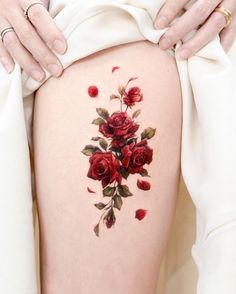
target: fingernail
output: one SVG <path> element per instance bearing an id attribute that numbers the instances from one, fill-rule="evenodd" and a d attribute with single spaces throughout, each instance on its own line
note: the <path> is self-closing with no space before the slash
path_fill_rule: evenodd
<path id="1" fill-rule="evenodd" d="M 1 58 L 1 62 L 7 73 L 10 74 L 12 72 L 13 68 L 12 64 L 10 63 L 9 62 L 6 58 Z"/>
<path id="2" fill-rule="evenodd" d="M 160 40 L 159 44 L 160 48 L 164 50 L 169 48 L 171 45 L 171 40 L 169 38 L 165 37 L 164 38 Z"/>
<path id="3" fill-rule="evenodd" d="M 190 51 L 188 49 L 182 48 L 184 49 L 179 49 L 177 53 L 177 57 L 181 59 L 187 59 L 190 55 Z"/>
<path id="4" fill-rule="evenodd" d="M 53 46 L 56 52 L 60 54 L 64 54 L 66 50 L 67 46 L 66 46 L 65 42 L 62 41 L 58 39 L 57 39 L 53 42 Z"/>
<path id="5" fill-rule="evenodd" d="M 38 70 L 32 70 L 31 73 L 32 76 L 36 81 L 41 82 L 44 78 L 44 73 Z"/>
<path id="6" fill-rule="evenodd" d="M 158 17 L 156 21 L 155 27 L 158 28 L 163 29 L 161 28 L 165 28 L 167 25 L 168 21 L 166 17 L 161 15 L 161 16 Z"/>
<path id="7" fill-rule="evenodd" d="M 53 76 L 58 77 L 61 75 L 62 71 L 62 67 L 57 64 L 49 64 L 47 67 L 49 71 Z"/>

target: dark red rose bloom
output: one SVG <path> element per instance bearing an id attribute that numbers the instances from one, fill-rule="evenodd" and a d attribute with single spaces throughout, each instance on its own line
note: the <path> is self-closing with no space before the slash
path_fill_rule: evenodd
<path id="1" fill-rule="evenodd" d="M 121 178 L 122 178 L 119 172 L 120 167 L 120 163 L 119 161 L 112 152 L 102 152 L 98 151 L 96 152 L 90 156 L 89 163 L 90 161 L 90 167 L 87 176 L 95 180 L 101 181 L 102 183 L 103 188 L 107 186 L 109 184 L 115 181 L 119 183 L 121 182 Z"/>
<path id="2" fill-rule="evenodd" d="M 103 221 L 107 227 L 108 228 L 112 228 L 110 227 L 114 226 L 116 219 L 115 215 L 113 210 L 110 210 L 104 218 Z"/>
<path id="3" fill-rule="evenodd" d="M 125 92 L 123 100 L 124 102 L 124 104 L 128 105 L 126 106 L 131 106 L 135 105 L 136 102 L 139 102 L 143 100 L 143 94 L 141 93 L 141 89 L 138 87 L 133 87 L 129 89 L 128 92 Z"/>
<path id="4" fill-rule="evenodd" d="M 148 190 L 150 190 L 151 186 L 149 182 L 143 180 L 139 180 L 138 178 L 137 183 L 137 185 L 139 189 L 147 191 Z"/>
<path id="5" fill-rule="evenodd" d="M 97 87 L 95 86 L 91 86 L 88 88 L 88 92 L 89 96 L 93 98 L 97 96 L 99 91 Z"/>
<path id="6" fill-rule="evenodd" d="M 136 210 L 135 218 L 139 219 L 137 220 L 142 220 L 145 216 L 147 214 L 147 210 L 141 209 L 137 209 L 139 210 Z"/>
<path id="7" fill-rule="evenodd" d="M 124 145 L 124 142 L 128 139 L 134 136 L 135 132 L 139 129 L 139 125 L 134 122 L 128 115 L 126 112 L 115 112 L 108 118 L 107 123 L 103 123 L 99 125 L 99 130 L 105 137 L 109 138 L 113 138 L 113 142 L 112 145 L 113 147 L 120 142 L 120 146 Z"/>
<path id="8" fill-rule="evenodd" d="M 130 173 L 134 174 L 135 173 L 139 173 L 143 170 L 143 166 L 146 164 L 150 164 L 152 160 L 153 153 L 153 149 L 150 148 L 147 144 L 147 140 L 145 139 L 138 143 L 132 142 L 131 144 L 127 145 L 122 148 L 121 152 L 123 156 L 122 163 L 124 167 L 130 171 Z"/>

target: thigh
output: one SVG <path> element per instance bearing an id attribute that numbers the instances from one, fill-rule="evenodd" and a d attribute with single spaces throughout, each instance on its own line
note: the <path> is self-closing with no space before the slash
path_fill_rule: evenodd
<path id="1" fill-rule="evenodd" d="M 66 69 L 59 79 L 51 78 L 38 90 L 35 101 L 33 134 L 37 196 L 41 241 L 41 274 L 42 294 L 78 293 L 83 294 L 97 293 L 154 294 L 161 260 L 170 233 L 176 202 L 180 170 L 181 114 L 181 90 L 176 65 L 173 58 L 155 45 L 145 41 L 117 46 L 97 53 L 74 63 Z"/>

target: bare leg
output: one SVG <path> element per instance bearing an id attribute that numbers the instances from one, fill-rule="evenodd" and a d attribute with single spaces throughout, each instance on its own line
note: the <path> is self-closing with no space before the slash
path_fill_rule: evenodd
<path id="1" fill-rule="evenodd" d="M 180 167 L 181 115 L 181 93 L 178 75 L 175 63 L 172 57 L 159 49 L 156 45 L 143 41 L 107 49 L 75 63 L 65 70 L 61 78 L 48 80 L 39 90 L 36 96 L 34 119 L 34 145 L 36 178 L 41 240 L 41 272 L 42 294 L 94 294 L 154 294 L 161 260 L 168 240 L 176 204 Z M 93 230 L 104 210 L 100 210 L 93 205 L 99 202 L 107 203 L 111 198 L 102 196 L 102 182 L 86 176 L 90 167 L 89 158 L 81 152 L 86 145 L 99 143 L 91 141 L 91 137 L 101 136 L 111 143 L 111 138 L 104 137 L 98 129 L 99 125 L 90 124 L 97 117 L 96 108 L 106 108 L 110 114 L 121 109 L 119 99 L 110 100 L 110 94 L 118 94 L 117 89 L 119 84 L 125 85 L 131 76 L 139 78 L 131 82 L 128 87 L 138 86 L 143 94 L 143 100 L 128 110 L 129 116 L 137 109 L 141 109 L 141 114 L 134 119 L 139 128 L 136 132 L 139 136 L 143 130 L 149 127 L 156 128 L 156 134 L 147 143 L 153 151 L 152 158 L 149 150 L 147 155 L 145 167 L 151 177 L 143 177 L 139 174 L 130 174 L 126 182 L 123 178 L 122 183 L 128 186 L 134 196 L 122 197 L 123 203 L 121 209 L 114 208 L 116 222 L 111 228 L 107 228 L 104 222 L 100 222 L 100 236 L 96 236 Z M 95 98 L 89 97 L 87 90 L 90 85 L 96 85 L 99 89 L 99 95 Z M 151 185 L 150 190 L 145 191 L 137 187 L 137 179 L 148 181 Z M 138 209 L 146 210 L 147 214 L 141 221 L 134 215 Z M 120 66 L 112 75 L 111 70 L 113 66 Z M 87 187 L 96 192 L 90 194 Z"/>

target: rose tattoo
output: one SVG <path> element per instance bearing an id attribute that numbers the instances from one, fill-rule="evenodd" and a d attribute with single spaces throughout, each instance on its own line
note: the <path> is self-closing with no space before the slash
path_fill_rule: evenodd
<path id="1" fill-rule="evenodd" d="M 101 182 L 103 196 L 111 199 L 108 203 L 99 202 L 94 204 L 98 209 L 103 211 L 99 221 L 94 228 L 95 235 L 99 236 L 99 225 L 102 220 L 107 228 L 111 228 L 116 223 L 115 209 L 120 210 L 123 204 L 123 199 L 133 195 L 129 188 L 123 181 L 128 179 L 131 174 L 138 174 L 143 177 L 150 177 L 146 168 L 153 160 L 153 150 L 149 145 L 148 141 L 155 135 L 156 129 L 149 127 L 142 132 L 140 138 L 136 133 L 140 126 L 135 120 L 141 112 L 141 110 L 137 110 L 133 112 L 131 117 L 128 113 L 128 109 L 132 112 L 132 107 L 143 100 L 143 93 L 138 86 L 127 89 L 130 83 L 138 78 L 134 78 L 130 78 L 125 86 L 119 86 L 118 90 L 118 94 L 112 94 L 110 97 L 111 100 L 115 99 L 119 100 L 120 109 L 111 114 L 105 108 L 96 108 L 99 117 L 93 120 L 92 124 L 97 125 L 100 136 L 91 138 L 92 141 L 97 142 L 97 145 L 86 145 L 82 151 L 83 154 L 89 157 L 89 161 L 90 167 L 86 176 L 92 179 Z M 137 179 L 137 187 L 142 190 L 147 191 L 151 189 L 151 184 L 147 181 Z M 148 212 L 144 209 L 137 209 L 135 216 L 138 220 L 142 220 Z M 89 193 L 97 193 L 89 188 L 87 189 Z"/>

